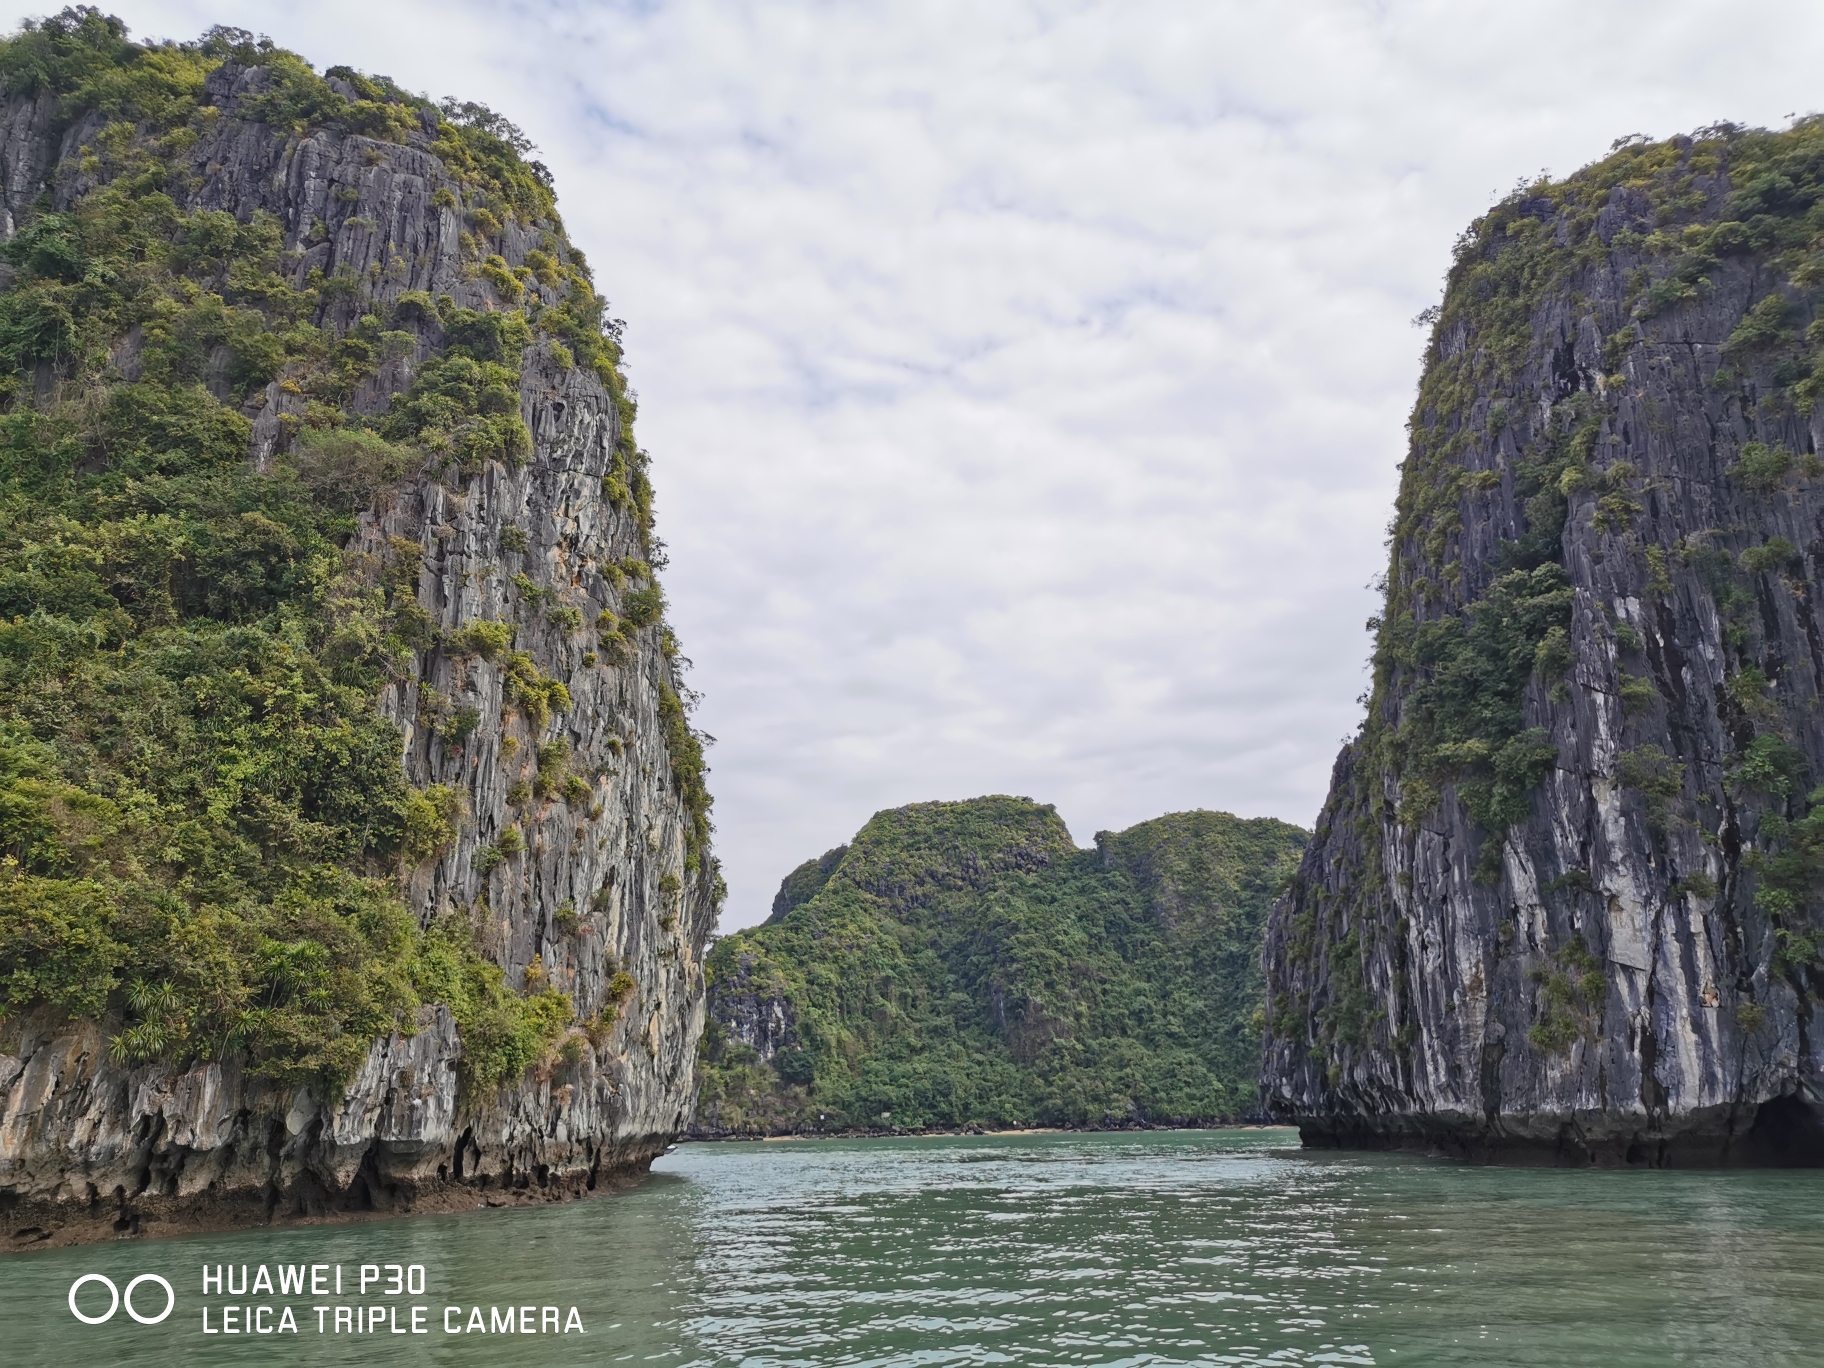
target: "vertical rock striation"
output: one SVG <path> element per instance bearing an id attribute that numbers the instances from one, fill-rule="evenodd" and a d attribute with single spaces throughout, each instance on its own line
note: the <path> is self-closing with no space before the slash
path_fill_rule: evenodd
<path id="1" fill-rule="evenodd" d="M 457 795 L 448 841 L 397 877 L 418 926 L 471 920 L 475 947 L 517 990 L 567 994 L 572 1020 L 534 1067 L 495 1086 L 464 1086 L 465 1043 L 448 1007 L 428 998 L 407 1032 L 376 1039 L 351 1077 L 333 1089 L 257 1076 L 244 1056 L 118 1062 L 108 1043 L 117 1020 L 73 1020 L 49 1008 L 11 1017 L 0 1031 L 0 1200 L 6 1235 L 24 1244 L 351 1209 L 407 1209 L 564 1196 L 641 1170 L 686 1124 L 702 1017 L 702 957 L 720 893 L 670 633 L 659 619 L 643 458 L 628 433 L 633 405 L 610 366 L 588 367 L 537 327 L 508 336 L 529 449 L 386 482 L 359 513 L 345 553 L 354 571 L 419 605 L 416 644 L 376 701 L 400 731 L 399 761 L 414 788 Z M 407 130 L 365 137 L 337 115 L 267 123 L 275 66 L 246 43 L 213 66 L 180 148 L 162 186 L 179 215 L 218 210 L 243 227 L 267 216 L 278 226 L 290 286 L 316 290 L 316 323 L 350 337 L 365 318 L 384 317 L 386 344 L 340 405 L 344 417 L 382 419 L 471 316 L 539 318 L 587 280 L 556 219 L 508 215 L 440 153 L 436 112 L 413 107 Z M 96 182 L 94 146 L 121 135 L 119 122 L 39 88 L 0 103 L 0 237 L 76 203 Z M 323 416 L 312 396 L 281 373 L 240 399 L 226 382 L 231 350 L 218 345 L 207 384 L 252 421 L 251 466 L 268 470 Z M 361 78 L 330 74 L 335 109 L 363 110 Z M 138 335 L 125 336 L 113 356 L 120 377 L 135 379 Z"/>
<path id="2" fill-rule="evenodd" d="M 1466 232 L 1434 320 L 1394 522 L 1368 718 L 1336 763 L 1330 794 L 1295 882 L 1268 924 L 1264 1098 L 1313 1145 L 1428 1147 L 1459 1154 L 1579 1163 L 1820 1162 L 1824 1056 L 1815 1007 L 1823 987 L 1824 699 L 1824 463 L 1819 462 L 1824 126 L 1812 119 L 1778 135 L 1723 126 L 1660 144 L 1634 142 L 1565 181 L 1517 191 Z"/>

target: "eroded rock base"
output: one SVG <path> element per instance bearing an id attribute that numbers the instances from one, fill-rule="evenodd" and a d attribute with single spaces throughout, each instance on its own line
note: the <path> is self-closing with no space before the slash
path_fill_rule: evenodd
<path id="1" fill-rule="evenodd" d="M 486 1176 L 472 1181 L 444 1178 L 405 1183 L 384 1181 L 368 1164 L 346 1190 L 333 1192 L 308 1179 L 291 1186 L 177 1197 L 125 1193 L 96 1194 L 86 1203 L 19 1199 L 0 1193 L 0 1249 L 16 1251 L 64 1247 L 121 1239 L 154 1238 L 258 1226 L 301 1225 L 533 1205 L 610 1195 L 639 1183 L 648 1173 L 655 1154 L 610 1168 L 569 1174 L 523 1173 L 500 1182 Z"/>
<path id="2" fill-rule="evenodd" d="M 1370 1124 L 1331 1117 L 1297 1117 L 1296 1122 L 1304 1148 L 1409 1152 L 1483 1163 L 1523 1166 L 1617 1168 L 1824 1167 L 1824 1112 L 1793 1095 L 1698 1119 L 1700 1123 L 1674 1132 L 1592 1127 L 1590 1118 L 1528 1118 L 1524 1132 L 1492 1126 L 1453 1126 L 1433 1116 L 1378 1116 Z"/>

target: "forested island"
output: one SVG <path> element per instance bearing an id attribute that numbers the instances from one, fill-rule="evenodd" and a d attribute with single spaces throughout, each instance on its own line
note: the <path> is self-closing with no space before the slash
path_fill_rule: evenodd
<path id="1" fill-rule="evenodd" d="M 1171 814 L 1117 833 L 1098 833 L 1094 849 L 1079 850 L 1054 808 L 1024 798 L 998 796 L 921 804 L 880 812 L 847 844 L 801 865 L 785 879 L 766 924 L 722 938 L 708 958 L 709 1016 L 695 1134 L 883 1131 L 940 1127 L 1097 1126 L 1202 1124 L 1256 1116 L 1262 989 L 1260 947 L 1265 918 L 1305 845 L 1308 833 L 1281 821 L 1202 811 Z"/>

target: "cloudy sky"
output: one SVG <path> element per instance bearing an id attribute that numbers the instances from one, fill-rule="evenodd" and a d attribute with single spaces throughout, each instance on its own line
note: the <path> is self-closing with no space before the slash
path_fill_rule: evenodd
<path id="1" fill-rule="evenodd" d="M 1005 791 L 1056 803 L 1080 842 L 1167 811 L 1204 807 L 1311 823 L 1338 743 L 1358 724 L 1372 595 L 1423 338 L 1408 320 L 1437 298 L 1452 241 L 1468 220 L 1524 177 L 1575 170 L 1627 134 L 1666 135 L 1723 119 L 1770 126 L 1824 106 L 1824 7 L 1802 3 L 1229 3 L 1081 0 L 1077 3 L 706 3 L 119 0 L 110 6 L 142 37 L 192 38 L 216 22 L 262 31 L 321 67 L 346 62 L 426 93 L 484 100 L 522 124 L 554 171 L 565 219 L 621 318 L 673 564 L 665 577 L 709 732 L 729 928 L 760 920 L 782 875 L 889 805 Z M 0 4 L 11 21 L 46 7 Z"/>

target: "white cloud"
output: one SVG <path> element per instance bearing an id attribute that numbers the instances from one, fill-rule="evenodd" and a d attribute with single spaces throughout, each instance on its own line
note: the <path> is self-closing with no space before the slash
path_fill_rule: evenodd
<path id="1" fill-rule="evenodd" d="M 1503 189 L 1544 167 L 1567 173 L 1633 131 L 1663 135 L 1723 118 L 1774 125 L 1813 99 L 1824 12 L 1803 4 L 1162 4 L 479 4 L 210 4 L 125 0 L 115 7 L 140 35 L 192 37 L 214 21 L 265 31 L 314 60 L 383 72 L 416 89 L 486 100 L 523 124 L 557 174 L 563 212 L 628 330 L 642 441 L 654 454 L 675 619 L 705 696 L 721 849 L 733 894 L 724 925 L 756 921 L 788 868 L 844 839 L 881 806 L 999 790 L 1057 802 L 1080 836 L 1196 805 L 1311 821 L 1364 681 L 1367 617 L 1422 339 L 1406 321 L 1437 295 L 1453 237 Z"/>

